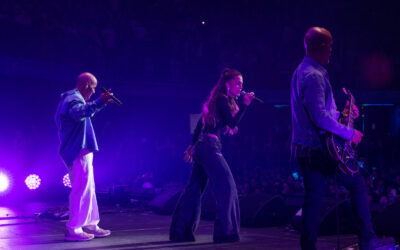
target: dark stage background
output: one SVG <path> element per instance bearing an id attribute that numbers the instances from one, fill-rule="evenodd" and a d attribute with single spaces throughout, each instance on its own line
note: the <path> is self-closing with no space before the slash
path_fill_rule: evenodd
<path id="1" fill-rule="evenodd" d="M 399 108 L 400 24 L 399 6 L 389 1 L 256 1 L 122 0 L 103 1 L 0 1 L 0 81 L 1 85 L 0 112 L 0 170 L 11 178 L 11 188 L 0 196 L 3 202 L 38 196 L 66 199 L 68 190 L 62 186 L 62 177 L 67 172 L 58 155 L 58 141 L 54 116 L 60 93 L 73 88 L 78 74 L 87 70 L 97 76 L 100 86 L 112 88 L 116 96 L 124 102 L 123 106 L 111 105 L 96 115 L 93 120 L 101 152 L 94 155 L 95 178 L 98 191 L 109 192 L 122 185 L 129 193 L 143 189 L 159 190 L 169 185 L 186 183 L 190 172 L 190 165 L 183 163 L 183 151 L 191 140 L 189 115 L 200 112 L 202 103 L 218 78 L 220 70 L 224 67 L 236 68 L 243 73 L 245 90 L 254 91 L 266 104 L 252 104 L 241 125 L 238 136 L 226 139 L 224 150 L 235 176 L 241 194 L 256 192 L 279 193 L 302 193 L 301 181 L 295 179 L 298 168 L 289 160 L 290 126 L 289 91 L 291 74 L 304 55 L 302 36 L 310 26 L 321 26 L 331 30 L 334 39 L 332 60 L 328 68 L 333 87 L 337 90 L 338 103 L 341 108 L 344 102 L 339 88 L 346 86 L 353 89 L 365 116 L 360 118 L 357 125 L 366 135 L 360 150 L 363 155 L 371 199 L 384 205 L 398 199 L 398 195 L 392 195 L 392 189 L 400 191 L 399 159 Z M 42 182 L 38 190 L 28 191 L 24 184 L 25 176 L 34 173 L 40 175 Z"/>

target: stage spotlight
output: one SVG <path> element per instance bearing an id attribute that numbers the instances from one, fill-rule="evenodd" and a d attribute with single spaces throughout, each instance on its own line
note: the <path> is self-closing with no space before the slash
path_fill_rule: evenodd
<path id="1" fill-rule="evenodd" d="M 25 180 L 26 186 L 27 184 L 28 189 L 32 190 L 36 189 L 40 186 L 41 182 L 41 180 L 39 176 L 35 174 L 32 174 L 28 176 L 27 177 Z"/>
<path id="2" fill-rule="evenodd" d="M 7 176 L 5 174 L 1 173 L 0 174 L 0 192 L 6 191 L 9 185 L 9 180 Z"/>
<path id="3" fill-rule="evenodd" d="M 65 174 L 67 175 L 64 175 L 63 179 L 63 183 L 65 187 L 67 187 L 72 188 L 71 181 L 70 182 L 69 174 Z"/>

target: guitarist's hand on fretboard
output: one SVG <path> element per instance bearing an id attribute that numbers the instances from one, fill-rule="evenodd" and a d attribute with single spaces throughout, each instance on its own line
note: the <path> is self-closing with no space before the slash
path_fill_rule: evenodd
<path id="1" fill-rule="evenodd" d="M 349 115 L 349 102 L 348 100 L 342 113 L 342 114 L 345 119 L 347 119 Z M 357 106 L 355 105 L 352 106 L 352 111 L 353 119 L 355 119 L 359 117 L 359 110 Z"/>
<path id="2" fill-rule="evenodd" d="M 355 129 L 355 132 L 351 140 L 351 142 L 355 144 L 356 145 L 357 145 L 361 142 L 363 135 L 363 133 Z"/>

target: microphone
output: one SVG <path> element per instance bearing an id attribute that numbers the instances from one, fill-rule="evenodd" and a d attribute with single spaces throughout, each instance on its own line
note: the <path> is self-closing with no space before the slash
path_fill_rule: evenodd
<path id="1" fill-rule="evenodd" d="M 253 100 L 258 102 L 259 103 L 264 103 L 264 101 L 256 97 L 255 96 Z M 248 92 L 245 91 L 241 91 L 241 95 L 244 95 Z"/>
<path id="2" fill-rule="evenodd" d="M 110 95 L 110 98 L 115 102 L 120 105 L 123 103 L 119 100 L 119 99 L 112 95 Z M 106 93 L 104 92 L 108 92 L 106 88 L 102 87 L 101 90 L 101 92 Z"/>

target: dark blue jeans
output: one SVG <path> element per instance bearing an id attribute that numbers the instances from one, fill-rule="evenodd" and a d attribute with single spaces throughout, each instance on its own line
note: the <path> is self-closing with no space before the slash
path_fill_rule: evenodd
<path id="1" fill-rule="evenodd" d="M 205 137 L 195 145 L 194 156 L 194 163 L 190 180 L 181 197 L 174 212 L 170 229 L 170 239 L 177 241 L 190 241 L 194 240 L 194 234 L 199 223 L 201 210 L 201 198 L 209 179 L 216 201 L 216 218 L 214 226 L 214 234 L 213 236 L 214 242 L 235 241 L 239 240 L 240 217 L 239 204 L 236 186 L 230 169 L 224 157 L 221 153 L 221 145 L 218 139 L 210 137 Z"/>
<path id="2" fill-rule="evenodd" d="M 342 185 L 349 190 L 351 198 L 352 206 L 356 221 L 355 220 L 358 231 L 359 244 L 361 249 L 366 249 L 370 241 L 376 237 L 372 227 L 369 205 L 366 189 L 363 177 L 359 173 L 353 176 L 343 174 L 340 170 L 335 170 L 330 160 L 326 157 L 324 157 L 322 151 L 314 151 L 307 157 L 297 157 L 298 162 L 302 170 L 305 190 L 305 198 L 302 210 L 302 221 L 301 244 L 302 250 L 312 250 L 316 249 L 317 234 L 319 223 L 319 217 L 321 202 L 326 190 L 326 185 L 328 178 L 335 178 L 340 185 Z"/>

